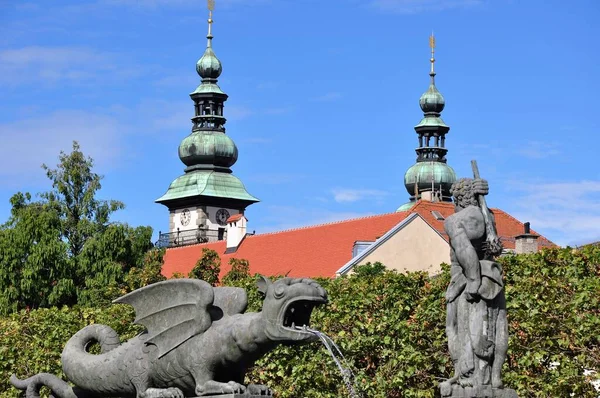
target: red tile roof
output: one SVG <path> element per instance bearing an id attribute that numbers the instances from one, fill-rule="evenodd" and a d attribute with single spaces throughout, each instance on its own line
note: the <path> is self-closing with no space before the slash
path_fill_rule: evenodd
<path id="1" fill-rule="evenodd" d="M 221 259 L 221 278 L 230 270 L 229 260 L 231 257 L 249 260 L 251 274 L 302 276 L 317 277 L 333 277 L 338 269 L 352 258 L 352 249 L 355 241 L 374 241 L 412 213 L 417 212 L 447 240 L 448 238 L 443 228 L 443 220 L 437 220 L 431 211 L 438 211 L 445 219 L 454 213 L 454 205 L 450 203 L 437 203 L 420 201 L 409 211 L 365 217 L 271 233 L 247 236 L 235 253 L 225 254 L 226 242 L 222 241 L 167 249 L 164 259 L 163 274 L 168 277 L 177 272 L 187 275 L 201 255 L 203 247 L 217 251 Z M 492 209 L 496 221 L 497 229 L 505 248 L 514 250 L 515 244 L 514 237 L 523 233 L 525 225 L 500 209 Z M 541 236 L 538 240 L 540 247 L 555 246 L 552 242 Z"/>
<path id="2" fill-rule="evenodd" d="M 229 223 L 237 221 L 241 219 L 244 215 L 243 213 L 239 213 L 234 215 L 233 215 L 228 218 L 226 222 Z"/>

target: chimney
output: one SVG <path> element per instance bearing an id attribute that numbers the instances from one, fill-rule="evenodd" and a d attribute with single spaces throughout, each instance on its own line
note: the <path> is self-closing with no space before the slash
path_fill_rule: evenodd
<path id="1" fill-rule="evenodd" d="M 434 200 L 434 193 L 431 191 L 423 191 L 425 192 L 421 192 L 421 200 L 426 201 L 433 202 Z"/>
<path id="2" fill-rule="evenodd" d="M 230 217 L 227 221 L 227 248 L 225 253 L 231 253 L 236 252 L 241 243 L 246 236 L 247 226 L 247 220 L 243 213 L 239 213 Z"/>
<path id="3" fill-rule="evenodd" d="M 515 251 L 517 254 L 530 253 L 534 253 L 538 251 L 538 244 L 537 240 L 539 236 L 537 235 L 531 234 L 530 227 L 530 223 L 526 222 L 524 225 L 524 233 L 515 237 Z"/>

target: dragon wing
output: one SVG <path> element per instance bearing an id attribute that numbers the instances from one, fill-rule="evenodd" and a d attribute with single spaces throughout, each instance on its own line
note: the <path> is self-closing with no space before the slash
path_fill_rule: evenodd
<path id="1" fill-rule="evenodd" d="M 246 309 L 248 304 L 248 299 L 246 291 L 242 288 L 236 287 L 214 287 L 214 301 L 213 305 L 220 308 L 224 314 L 231 316 L 231 315 L 243 313 Z"/>
<path id="2" fill-rule="evenodd" d="M 194 279 L 174 279 L 153 284 L 134 291 L 113 301 L 113 303 L 121 303 L 133 305 L 136 315 L 134 323 L 143 325 L 147 329 L 149 336 L 146 342 L 157 345 L 159 358 L 163 356 L 192 337 L 205 331 L 209 328 L 212 322 L 208 308 L 212 305 L 214 298 L 213 287 L 205 281 Z"/>

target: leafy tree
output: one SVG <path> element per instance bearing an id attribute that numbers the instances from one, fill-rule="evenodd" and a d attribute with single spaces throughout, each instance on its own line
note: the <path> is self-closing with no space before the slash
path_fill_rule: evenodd
<path id="1" fill-rule="evenodd" d="M 202 255 L 196 263 L 192 270 L 189 273 L 188 277 L 204 280 L 214 286 L 216 286 L 219 282 L 219 277 L 221 260 L 217 252 L 208 248 L 202 248 Z"/>
<path id="2" fill-rule="evenodd" d="M 355 275 L 365 277 L 379 275 L 385 272 L 386 268 L 381 262 L 378 261 L 374 263 L 368 262 L 365 264 L 359 265 L 354 267 L 353 272 Z"/>
<path id="3" fill-rule="evenodd" d="M 223 284 L 230 285 L 236 282 L 248 279 L 250 275 L 249 270 L 249 264 L 248 260 L 234 258 L 230 258 L 229 263 L 231 268 L 229 272 L 223 277 Z"/>
<path id="4" fill-rule="evenodd" d="M 150 284 L 166 280 L 166 279 L 161 273 L 163 262 L 163 257 L 166 250 L 155 248 L 148 251 L 144 254 L 143 263 L 143 267 L 132 267 L 124 279 L 128 291 L 132 291 Z"/>
<path id="5" fill-rule="evenodd" d="M 431 277 L 424 273 L 400 274 L 390 270 L 368 278 L 353 274 L 346 277 L 317 280 L 328 292 L 330 304 L 315 308 L 311 320 L 312 327 L 326 333 L 339 345 L 356 377 L 358 388 L 365 397 L 384 398 L 409 397 L 431 398 L 439 396 L 437 385 L 441 379 L 451 377 L 454 371 L 447 349 L 445 330 L 446 307 L 444 297 L 450 278 L 448 265 L 443 265 L 441 274 Z M 598 393 L 590 382 L 599 377 L 587 375 L 586 370 L 600 370 L 600 247 L 591 247 L 579 250 L 565 249 L 544 250 L 536 254 L 507 256 L 500 259 L 504 269 L 509 321 L 509 351 L 503 374 L 504 385 L 517 390 L 519 397 L 528 398 L 564 397 L 597 398 Z M 78 308 L 24 310 L 0 318 L 0 389 L 2 397 L 18 397 L 19 392 L 8 385 L 8 378 L 13 372 L 22 378 L 40 371 L 63 375 L 59 360 L 62 347 L 71 335 L 88 323 L 107 323 L 126 339 L 140 330 L 130 326 L 133 316 L 130 306 L 112 306 L 100 309 Z M 298 346 L 280 346 L 258 361 L 245 381 L 269 385 L 280 398 L 304 397 L 335 398 L 348 395 L 336 366 L 326 350 L 316 342 Z M 254 276 L 230 282 L 247 290 L 249 299 L 249 311 L 259 311 L 261 303 Z"/>
<path id="6" fill-rule="evenodd" d="M 105 303 L 112 298 L 113 290 L 117 291 L 132 267 L 144 267 L 143 256 L 152 246 L 151 241 L 152 229 L 148 227 L 131 228 L 125 224 L 110 223 L 110 214 L 124 206 L 121 202 L 96 198 L 102 177 L 92 171 L 93 161 L 83 155 L 75 141 L 71 154 L 60 153 L 59 162 L 55 170 L 43 165 L 54 189 L 41 194 L 39 200 L 34 201 L 29 193 L 17 193 L 10 200 L 12 207 L 8 221 L 0 227 L 0 312 L 6 313 L 22 308 L 33 308 L 64 304 L 71 305 L 77 302 L 89 305 Z"/>
<path id="7" fill-rule="evenodd" d="M 160 255 L 160 265 L 157 264 L 159 257 L 149 257 L 147 263 L 144 257 L 152 247 L 151 241 L 152 231 L 151 227 L 140 227 L 134 228 L 120 224 L 111 224 L 104 232 L 89 238 L 78 258 L 77 275 L 82 287 L 77 303 L 84 305 L 90 305 L 108 303 L 119 296 L 132 290 L 126 282 L 127 278 L 134 289 L 141 287 L 136 277 L 145 274 L 149 281 L 154 281 L 158 279 L 157 268 L 159 276 L 162 263 L 162 255 Z"/>
<path id="8" fill-rule="evenodd" d="M 76 290 L 72 277 L 67 244 L 62 240 L 61 221 L 55 203 L 43 202 L 31 202 L 30 194 L 17 193 L 10 200 L 12 207 L 9 221 L 0 227 L 0 312 L 4 313 L 14 311 L 21 307 L 36 307 L 60 304 L 64 302 L 73 302 L 76 297 Z"/>
<path id="9" fill-rule="evenodd" d="M 48 178 L 52 181 L 53 191 L 41 195 L 51 203 L 55 203 L 60 211 L 62 229 L 62 233 L 69 245 L 70 253 L 74 257 L 80 254 L 86 241 L 95 234 L 104 231 L 108 224 L 110 215 L 117 210 L 124 208 L 124 203 L 114 200 L 105 201 L 97 199 L 96 194 L 101 188 L 101 181 L 103 177 L 93 172 L 93 160 L 82 153 L 78 142 L 73 142 L 72 152 L 68 154 L 60 151 L 59 162 L 56 169 L 51 169 L 46 164 L 42 165 Z"/>

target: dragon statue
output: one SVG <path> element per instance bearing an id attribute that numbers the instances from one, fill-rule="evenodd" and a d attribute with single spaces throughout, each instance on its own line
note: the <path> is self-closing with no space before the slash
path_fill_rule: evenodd
<path id="1" fill-rule="evenodd" d="M 267 386 L 252 384 L 244 386 L 245 371 L 258 359 L 278 344 L 308 342 L 316 339 L 315 335 L 307 330 L 313 308 L 327 302 L 327 293 L 318 283 L 310 279 L 283 278 L 274 282 L 261 276 L 257 283 L 260 291 L 265 297 L 261 313 L 245 313 L 248 301 L 245 289 L 228 287 L 213 287 L 205 281 L 190 279 L 177 279 L 156 283 L 134 291 L 113 301 L 132 305 L 136 314 L 135 323 L 143 325 L 147 329 L 135 337 L 121 344 L 117 333 L 106 325 L 92 324 L 82 329 L 68 340 L 61 357 L 64 373 L 73 386 L 52 374 L 42 373 L 20 381 L 14 374 L 9 381 L 18 389 L 26 391 L 26 398 L 37 398 L 41 387 L 47 386 L 56 398 L 106 397 L 177 398 L 231 394 L 269 396 L 273 394 Z M 87 347 L 94 342 L 100 343 L 101 351 L 98 355 L 89 354 Z"/>

